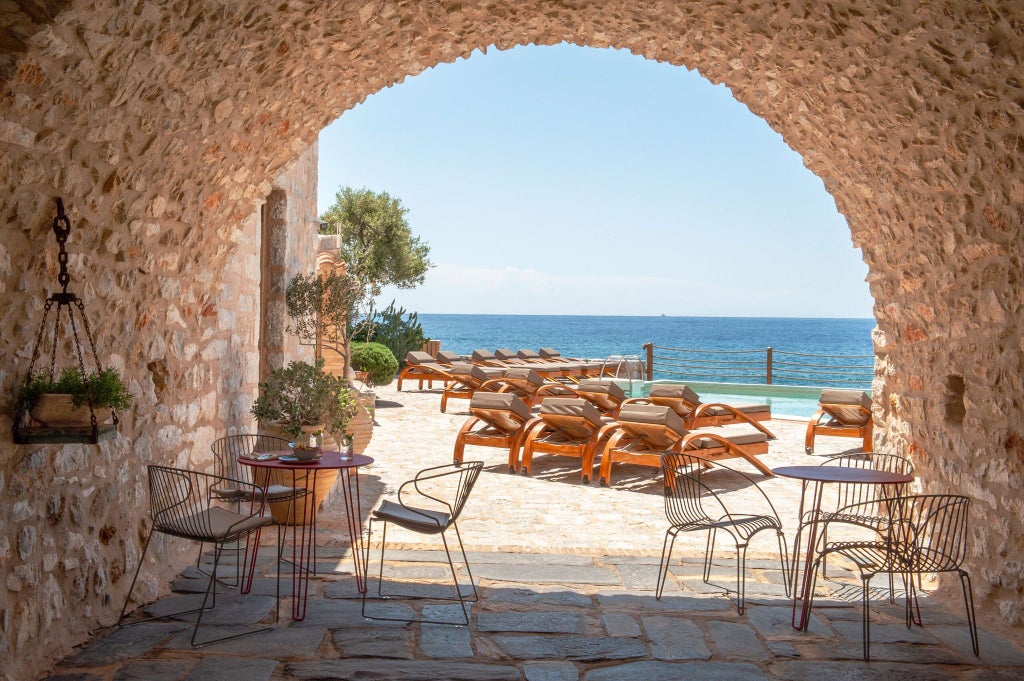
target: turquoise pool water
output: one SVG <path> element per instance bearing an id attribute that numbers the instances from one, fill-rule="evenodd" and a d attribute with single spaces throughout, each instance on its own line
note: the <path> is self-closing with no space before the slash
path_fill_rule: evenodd
<path id="1" fill-rule="evenodd" d="M 791 416 L 803 419 L 811 417 L 817 409 L 821 388 L 813 387 L 687 382 L 686 385 L 699 394 L 703 402 L 745 403 L 770 404 L 773 417 Z M 621 387 L 632 397 L 646 396 L 654 383 L 664 383 L 669 381 L 648 382 L 644 381 L 617 379 Z"/>

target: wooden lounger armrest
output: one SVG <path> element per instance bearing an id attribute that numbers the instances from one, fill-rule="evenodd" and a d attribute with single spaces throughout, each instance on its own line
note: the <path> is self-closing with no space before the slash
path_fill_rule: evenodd
<path id="1" fill-rule="evenodd" d="M 776 439 L 776 436 L 768 429 L 759 422 L 753 419 L 735 407 L 724 403 L 704 403 L 691 413 L 691 427 L 695 424 L 697 419 L 707 410 L 714 408 L 721 408 L 727 410 L 737 419 L 752 426 L 766 435 L 770 439 Z"/>

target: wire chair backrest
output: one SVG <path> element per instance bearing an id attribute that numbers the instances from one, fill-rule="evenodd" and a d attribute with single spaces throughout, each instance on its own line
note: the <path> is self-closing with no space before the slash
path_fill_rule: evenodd
<path id="1" fill-rule="evenodd" d="M 241 481 L 233 480 L 220 476 L 188 470 L 154 465 L 149 465 L 148 472 L 151 511 L 154 525 L 152 530 L 179 537 L 208 541 L 212 537 L 223 534 L 224 527 L 215 527 L 216 517 L 211 514 L 211 490 L 232 483 L 242 485 Z"/>
<path id="2" fill-rule="evenodd" d="M 913 475 L 914 471 L 912 463 L 907 459 L 898 455 L 878 453 L 860 453 L 834 456 L 822 462 L 820 466 L 835 466 L 888 472 L 909 475 Z M 884 509 L 881 505 L 885 498 L 880 485 L 874 485 L 837 483 L 834 487 L 837 495 L 837 509 L 856 504 L 869 504 L 878 501 L 879 505 L 875 510 L 876 514 L 884 515 Z"/>
<path id="3" fill-rule="evenodd" d="M 662 456 L 662 466 L 665 482 L 665 513 L 670 523 L 675 526 L 697 525 L 708 522 L 710 518 L 704 508 L 701 500 L 707 488 L 701 480 L 703 467 L 701 458 L 682 453 L 667 453 Z"/>
<path id="4" fill-rule="evenodd" d="M 909 532 L 909 542 L 904 547 L 903 558 L 908 561 L 909 572 L 943 572 L 959 570 L 966 557 L 968 529 L 969 498 L 961 495 L 918 495 L 903 498 L 894 511 L 903 519 Z"/>
<path id="5" fill-rule="evenodd" d="M 221 437 L 211 444 L 211 449 L 214 455 L 214 474 L 227 478 L 249 482 L 253 481 L 251 467 L 243 465 L 238 461 L 240 456 L 258 453 L 288 450 L 289 440 L 277 436 L 258 434 L 238 434 Z"/>
<path id="6" fill-rule="evenodd" d="M 413 481 L 416 491 L 425 497 L 433 500 L 448 508 L 449 524 L 457 519 L 461 513 L 483 468 L 483 461 L 469 461 L 424 469 L 418 473 Z M 425 490 L 420 484 L 455 476 L 454 486 L 454 492 L 449 498 L 441 498 L 433 487 Z"/>

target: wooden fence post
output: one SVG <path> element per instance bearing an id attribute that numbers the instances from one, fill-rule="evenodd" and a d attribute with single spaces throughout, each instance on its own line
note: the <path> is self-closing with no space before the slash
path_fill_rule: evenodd
<path id="1" fill-rule="evenodd" d="M 653 366 L 654 360 L 653 347 L 653 343 L 646 343 L 643 347 L 646 351 L 646 381 L 653 381 L 654 368 Z"/>
<path id="2" fill-rule="evenodd" d="M 773 348 L 769 346 L 766 351 L 766 385 L 772 385 L 773 357 Z"/>

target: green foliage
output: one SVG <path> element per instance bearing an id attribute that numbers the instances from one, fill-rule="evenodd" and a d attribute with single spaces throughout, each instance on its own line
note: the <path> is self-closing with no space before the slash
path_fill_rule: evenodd
<path id="1" fill-rule="evenodd" d="M 404 308 L 396 308 L 394 300 L 385 310 L 375 312 L 370 318 L 360 322 L 352 336 L 352 341 L 367 342 L 374 341 L 387 346 L 398 360 L 400 367 L 404 367 L 406 354 L 410 351 L 419 350 L 427 339 L 419 322 L 417 312 L 408 313 Z"/>
<path id="2" fill-rule="evenodd" d="M 304 362 L 291 362 L 287 367 L 275 369 L 267 380 L 259 383 L 259 396 L 252 406 L 252 413 L 258 420 L 278 422 L 282 430 L 292 437 L 297 438 L 301 435 L 303 426 L 312 426 L 323 424 L 326 430 L 337 438 L 342 436 L 356 412 L 357 404 L 346 380 L 323 371 L 323 361 L 319 360 L 314 366 Z"/>
<path id="3" fill-rule="evenodd" d="M 373 385 L 386 386 L 393 381 L 398 370 L 398 362 L 391 350 L 385 345 L 373 342 L 367 343 L 352 343 L 351 350 L 351 363 L 353 368 L 359 371 L 368 371 L 368 381 Z"/>
<path id="4" fill-rule="evenodd" d="M 340 235 L 340 253 L 345 262 L 348 274 L 358 285 L 364 300 L 371 300 L 380 294 L 383 286 L 392 285 L 404 289 L 412 288 L 424 282 L 426 271 L 433 265 L 429 259 L 429 246 L 413 235 L 406 219 L 407 210 L 397 198 L 393 198 L 385 192 L 376 193 L 367 189 L 356 190 L 344 186 L 336 194 L 336 202 L 320 217 L 327 225 L 323 232 Z"/>
<path id="5" fill-rule="evenodd" d="M 339 342 L 347 320 L 353 316 L 360 297 L 359 284 L 345 273 L 333 272 L 324 278 L 315 272 L 305 274 L 299 273 L 290 280 L 285 291 L 286 308 L 290 321 L 288 329 L 307 342 L 315 342 L 318 336 L 324 340 Z"/>
<path id="6" fill-rule="evenodd" d="M 72 396 L 74 405 L 78 407 L 88 404 L 95 408 L 108 408 L 120 411 L 128 409 L 131 405 L 134 396 L 126 388 L 118 372 L 109 368 L 86 375 L 80 367 L 66 367 L 55 381 L 44 371 L 34 371 L 22 389 L 19 399 L 24 410 L 30 411 L 41 393 L 49 393 L 68 394 Z"/>

